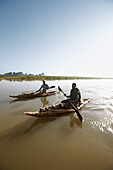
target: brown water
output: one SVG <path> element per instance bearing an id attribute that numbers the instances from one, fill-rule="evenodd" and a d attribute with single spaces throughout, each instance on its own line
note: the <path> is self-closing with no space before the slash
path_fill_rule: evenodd
<path id="1" fill-rule="evenodd" d="M 40 81 L 22 82 L 17 82 L 1 81 L 0 84 L 0 170 L 32 170 L 69 170 L 73 169 L 80 170 L 113 170 L 113 80 L 76 80 L 77 85 L 81 91 L 83 98 L 89 98 L 91 99 L 90 103 L 85 106 L 80 112 L 84 119 L 84 123 L 81 123 L 75 114 L 66 115 L 58 117 L 53 117 L 37 118 L 24 115 L 23 114 L 24 111 L 34 111 L 39 110 L 39 108 L 45 105 L 54 104 L 58 103 L 65 98 L 61 93 L 54 96 L 50 96 L 45 98 L 37 98 L 32 100 L 12 102 L 14 98 L 9 98 L 8 94 L 18 94 L 24 91 L 29 91 L 36 90 L 40 87 L 41 83 Z M 55 85 L 57 88 L 58 84 L 64 91 L 68 95 L 73 81 L 51 81 L 47 82 L 50 86 Z"/>

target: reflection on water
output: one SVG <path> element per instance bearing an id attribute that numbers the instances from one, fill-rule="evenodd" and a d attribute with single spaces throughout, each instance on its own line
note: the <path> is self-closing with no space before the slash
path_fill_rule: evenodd
<path id="1" fill-rule="evenodd" d="M 48 101 L 47 97 L 41 97 L 41 102 L 43 103 L 43 107 L 44 107 L 49 104 L 49 99 Z"/>
<path id="2" fill-rule="evenodd" d="M 76 114 L 71 114 L 70 117 L 70 126 L 71 128 L 74 127 L 75 123 L 79 128 L 82 128 L 82 121 L 81 123 L 80 118 L 79 120 L 76 116 Z"/>
<path id="3" fill-rule="evenodd" d="M 32 98 L 22 98 L 14 99 L 14 100 L 10 102 L 10 104 L 15 102 L 22 101 L 27 101 L 36 99 L 36 97 Z"/>
<path id="4" fill-rule="evenodd" d="M 20 98 L 14 99 L 14 100 L 10 102 L 10 104 L 13 103 L 21 101 L 28 101 L 36 99 L 38 97 L 33 97 L 31 98 Z M 43 104 L 43 107 L 46 107 L 44 106 L 49 104 L 49 99 L 48 101 L 47 97 L 41 97 L 39 98 Z"/>

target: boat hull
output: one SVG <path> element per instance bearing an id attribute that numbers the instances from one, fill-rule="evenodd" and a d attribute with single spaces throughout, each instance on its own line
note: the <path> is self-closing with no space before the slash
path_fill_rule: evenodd
<path id="1" fill-rule="evenodd" d="M 14 95 L 9 95 L 9 97 L 21 99 L 30 98 L 41 97 L 45 97 L 57 94 L 58 93 L 60 92 L 54 91 L 51 92 L 49 92 L 41 94 L 37 93 L 39 94 L 32 93 L 28 94 Z"/>
<path id="2" fill-rule="evenodd" d="M 61 115 L 68 114 L 75 112 L 75 110 L 73 109 L 66 109 L 60 108 L 62 109 L 53 109 L 48 111 L 42 112 L 37 111 L 35 112 L 24 112 L 24 115 L 27 115 L 37 117 L 53 116 L 57 116 Z M 82 103 L 77 109 L 79 110 L 91 100 L 87 99 L 84 99 Z"/>

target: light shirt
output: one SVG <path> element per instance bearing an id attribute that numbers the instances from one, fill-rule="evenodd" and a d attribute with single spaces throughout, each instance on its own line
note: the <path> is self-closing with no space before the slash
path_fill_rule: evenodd
<path id="1" fill-rule="evenodd" d="M 40 87 L 44 89 L 43 90 L 49 89 L 49 86 L 46 84 L 44 84 Z"/>

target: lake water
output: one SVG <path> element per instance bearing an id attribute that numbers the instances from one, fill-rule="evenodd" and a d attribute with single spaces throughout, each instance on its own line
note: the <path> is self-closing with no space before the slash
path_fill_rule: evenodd
<path id="1" fill-rule="evenodd" d="M 13 82 L 2 80 L 0 83 L 0 170 L 59 170 L 70 170 L 74 169 L 79 170 L 113 170 L 113 80 L 81 80 L 47 81 L 49 86 L 55 85 L 57 90 L 58 84 L 68 96 L 71 88 L 71 83 L 76 82 L 77 86 L 80 90 L 82 94 L 82 98 L 91 98 L 90 103 L 87 104 L 80 112 L 84 119 L 84 123 L 81 123 L 74 113 L 58 117 L 53 117 L 37 118 L 24 115 L 23 112 L 28 111 L 37 111 L 41 107 L 48 105 L 60 103 L 60 101 L 65 99 L 62 93 L 56 95 L 43 98 L 37 98 L 32 100 L 22 101 L 13 102 L 13 98 L 8 97 L 11 94 L 18 94 L 22 92 L 29 91 L 33 91 L 38 90 L 42 83 L 41 81 L 35 81 Z"/>

